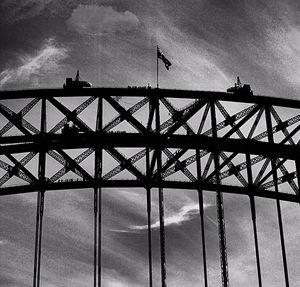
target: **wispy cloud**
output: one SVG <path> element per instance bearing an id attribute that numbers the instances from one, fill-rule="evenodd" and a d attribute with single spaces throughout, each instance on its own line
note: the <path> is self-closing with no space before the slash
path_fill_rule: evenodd
<path id="1" fill-rule="evenodd" d="M 129 32 L 138 28 L 140 24 L 140 22 L 136 15 L 129 11 L 121 12 L 114 10 L 114 7 L 109 6 L 83 5 L 79 5 L 73 12 L 67 23 L 70 28 L 82 34 L 93 35 L 97 35 L 99 36 L 108 34 L 110 35 L 118 32 L 123 33 Z"/>
<path id="2" fill-rule="evenodd" d="M 176 213 L 168 217 L 165 217 L 165 221 L 164 219 L 165 226 L 178 225 L 180 225 L 187 221 L 188 221 L 194 218 L 194 216 L 198 214 L 199 212 L 199 205 L 197 204 L 192 203 L 184 206 Z M 148 228 L 148 226 L 146 225 L 134 225 L 129 227 L 131 228 L 129 229 L 138 230 L 144 230 Z M 154 222 L 151 226 L 152 229 L 158 229 L 160 225 L 159 221 Z M 204 204 L 204 209 L 205 209 L 211 205 L 209 204 Z"/>
<path id="3" fill-rule="evenodd" d="M 66 48 L 57 46 L 53 38 L 48 38 L 45 42 L 41 49 L 38 51 L 36 55 L 22 55 L 19 57 L 20 65 L 14 68 L 10 68 L 6 69 L 0 73 L 0 88 L 1 88 L 9 84 L 19 83 L 21 82 L 26 83 L 31 82 L 31 84 L 36 85 L 39 77 L 45 74 L 55 70 L 59 68 L 59 62 L 64 59 L 68 56 L 68 51 Z"/>

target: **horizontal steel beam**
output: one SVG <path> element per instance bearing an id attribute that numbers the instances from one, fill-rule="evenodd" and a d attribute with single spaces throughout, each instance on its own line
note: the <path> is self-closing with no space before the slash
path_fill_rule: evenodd
<path id="1" fill-rule="evenodd" d="M 219 151 L 241 153 L 243 154 L 248 153 L 255 155 L 261 155 L 268 158 L 282 158 L 294 160 L 300 156 L 300 146 L 296 145 L 288 145 L 273 143 L 262 142 L 248 139 L 214 138 L 202 135 L 159 135 L 152 133 L 110 133 L 88 132 L 65 136 L 58 134 L 46 134 L 42 136 L 38 135 L 26 136 L 0 137 L 0 154 L 13 154 L 33 151 L 35 152 L 62 149 L 75 149 L 95 147 L 104 149 L 113 147 L 120 148 L 143 148 L 148 147 L 155 149 L 160 147 L 165 148 L 171 148 L 200 149 L 212 152 L 221 152 Z"/>
<path id="2" fill-rule="evenodd" d="M 173 181 L 161 181 L 159 184 L 157 181 L 135 180 L 109 180 L 105 181 L 101 181 L 101 187 L 106 188 L 143 188 L 147 187 L 156 188 L 160 187 L 173 189 L 194 190 L 199 190 L 199 189 L 216 192 L 221 190 L 222 192 L 232 194 L 238 194 L 251 196 L 252 195 L 257 197 L 282 200 L 292 202 L 296 202 L 300 203 L 300 199 L 298 195 L 285 193 L 276 193 L 270 190 L 263 190 L 253 187 L 252 188 L 227 185 L 220 185 L 195 182 Z M 44 187 L 47 191 L 56 190 L 85 189 L 88 188 L 95 188 L 95 181 L 73 181 L 69 181 L 54 183 L 46 182 Z M 12 186 L 0 188 L 0 196 L 34 192 L 38 191 L 39 187 L 38 185 L 23 185 L 18 186 Z"/>
<path id="3" fill-rule="evenodd" d="M 56 88 L 58 89 L 38 89 L 28 90 L 6 91 L 0 91 L 0 99 L 3 100 L 29 98 L 38 98 L 61 97 L 80 97 L 87 96 L 104 97 L 108 96 L 125 97 L 138 97 L 153 96 L 171 98 L 199 99 L 227 101 L 249 103 L 255 103 L 263 105 L 270 105 L 294 108 L 300 108 L 300 101 L 297 100 L 262 96 L 235 95 L 224 92 L 202 91 L 177 90 L 163 89 L 140 89 L 118 88 L 96 88 L 67 90 Z"/>

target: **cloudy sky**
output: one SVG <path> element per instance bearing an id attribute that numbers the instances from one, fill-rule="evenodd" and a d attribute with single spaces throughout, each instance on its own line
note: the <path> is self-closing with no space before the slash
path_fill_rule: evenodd
<path id="1" fill-rule="evenodd" d="M 66 77 L 75 76 L 76 70 L 80 70 L 82 78 L 91 82 L 94 86 L 123 87 L 130 85 L 156 85 L 156 45 L 173 64 L 168 72 L 160 62 L 160 87 L 169 88 L 225 91 L 234 81 L 238 74 L 245 83 L 250 83 L 255 94 L 299 99 L 300 83 L 300 5 L 296 0 L 249 1 L 217 0 L 124 0 L 1 0 L 0 7 L 0 90 L 57 87 L 61 87 Z M 51 192 L 46 194 L 41 281 L 44 287 L 91 286 L 93 281 L 93 193 L 90 189 L 77 191 Z M 144 190 L 103 190 L 103 287 L 147 286 L 147 267 L 146 198 Z M 167 275 L 168 286 L 199 286 L 203 281 L 200 225 L 196 191 L 165 190 L 166 241 Z M 0 197 L 0 285 L 5 287 L 22 286 L 32 286 L 36 194 Z M 257 280 L 251 218 L 248 197 L 224 195 L 230 286 L 257 286 Z M 284 283 L 275 201 L 257 199 L 258 234 L 261 253 L 262 278 L 264 286 L 282 287 Z M 300 250 L 299 205 L 282 203 L 290 282 L 290 286 L 300 286 Z M 209 286 L 221 286 L 216 217 L 215 193 L 204 192 Z M 159 243 L 157 190 L 153 190 L 153 255 L 155 286 L 160 286 Z"/>

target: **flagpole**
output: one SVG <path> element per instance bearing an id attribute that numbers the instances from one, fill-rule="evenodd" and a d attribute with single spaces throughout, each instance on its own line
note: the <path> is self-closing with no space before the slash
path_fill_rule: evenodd
<path id="1" fill-rule="evenodd" d="M 157 90 L 159 88 L 158 77 L 158 45 L 157 47 L 156 57 L 157 59 L 157 68 L 156 66 L 157 70 L 156 68 L 157 72 L 156 70 L 157 74 Z"/>

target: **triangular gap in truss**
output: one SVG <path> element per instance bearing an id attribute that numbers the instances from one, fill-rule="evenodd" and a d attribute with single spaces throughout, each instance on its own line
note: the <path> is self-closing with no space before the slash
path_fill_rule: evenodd
<path id="1" fill-rule="evenodd" d="M 286 137 L 283 132 L 284 131 L 280 131 L 273 133 L 274 144 L 275 143 L 281 143 Z M 288 141 L 284 144 L 290 144 L 290 142 Z"/>
<path id="2" fill-rule="evenodd" d="M 119 161 L 118 161 L 113 157 L 105 150 L 103 150 L 102 157 L 102 175 L 104 175 L 111 171 L 113 169 L 119 166 L 120 165 Z"/>
<path id="3" fill-rule="evenodd" d="M 40 131 L 41 123 L 41 105 L 42 101 L 40 99 L 39 102 L 26 114 L 23 118 L 38 130 Z M 33 133 L 31 130 L 29 131 L 32 133 Z"/>
<path id="4" fill-rule="evenodd" d="M 50 178 L 59 171 L 63 168 L 64 168 L 64 166 L 47 153 L 46 156 L 46 165 L 45 176 L 46 178 Z M 52 151 L 56 153 L 58 152 L 54 151 Z"/>
<path id="5" fill-rule="evenodd" d="M 38 178 L 38 171 L 39 167 L 38 169 L 39 163 L 39 154 L 36 154 L 25 166 L 25 167 L 31 174 L 37 178 Z M 23 157 L 21 158 L 24 158 L 27 154 Z"/>
<path id="6" fill-rule="evenodd" d="M 20 99 L 6 100 L 1 100 L 1 104 L 2 104 L 8 108 L 12 111 L 16 113 L 17 113 L 21 110 L 33 100 L 33 98 L 24 98 Z"/>
<path id="7" fill-rule="evenodd" d="M 72 171 L 69 171 L 57 180 L 59 182 L 67 182 L 82 181 L 83 179 L 82 177 Z"/>
<path id="8" fill-rule="evenodd" d="M 169 154 L 172 156 L 170 153 L 170 149 L 165 149 L 164 151 L 163 149 L 161 153 L 162 157 L 161 155 L 162 161 L 162 167 L 169 159 L 168 153 Z"/>
<path id="9" fill-rule="evenodd" d="M 131 172 L 126 169 L 123 169 L 123 170 L 111 177 L 109 180 L 137 180 L 137 177 L 131 173 Z"/>
<path id="10" fill-rule="evenodd" d="M 257 183 L 256 182 L 258 179 L 258 175 L 259 177 L 259 181 L 267 174 L 271 171 L 271 161 L 268 160 L 269 159 L 264 158 L 264 159 L 260 161 L 253 165 L 252 164 L 252 169 L 253 183 Z M 265 171 L 262 171 L 262 169 L 265 165 L 268 162 L 266 161 L 270 161 L 269 162 Z M 266 179 L 265 183 L 266 181 L 273 180 L 273 176 L 271 175 L 270 177 Z"/>
<path id="11" fill-rule="evenodd" d="M 294 172 L 296 171 L 296 167 L 295 162 L 294 160 L 286 160 L 283 165 L 285 168 L 289 173 Z M 279 161 L 283 160 L 280 157 Z"/>
<path id="12" fill-rule="evenodd" d="M 287 107 L 273 106 L 274 109 L 279 116 L 282 121 L 285 121 L 295 117 L 299 116 L 300 112 L 300 109 L 298 109 Z"/>
<path id="13" fill-rule="evenodd" d="M 125 120 L 123 121 L 113 128 L 112 129 L 111 128 L 109 132 L 120 133 L 137 133 L 137 129 L 130 123 L 127 121 Z"/>
<path id="14" fill-rule="evenodd" d="M 65 106 L 68 110 L 73 111 L 76 107 L 80 105 L 88 99 L 90 97 L 83 96 L 79 96 L 81 97 L 56 97 L 55 99 L 60 103 Z"/>
<path id="15" fill-rule="evenodd" d="M 51 130 L 52 129 L 65 118 L 65 115 L 61 112 L 54 106 L 48 100 L 46 103 L 46 128 L 47 132 L 50 132 Z M 62 132 L 63 125 L 61 125 L 61 127 L 55 132 L 59 134 Z"/>
<path id="16" fill-rule="evenodd" d="M 29 182 L 26 181 L 16 176 L 12 176 L 11 178 L 2 185 L 2 187 L 16 186 L 25 185 L 29 185 Z"/>
<path id="17" fill-rule="evenodd" d="M 166 98 L 166 99 L 175 109 L 180 110 L 181 110 L 191 105 L 195 100 L 195 99 L 178 98 Z"/>
<path id="18" fill-rule="evenodd" d="M 64 149 L 63 151 L 73 159 L 74 159 L 85 151 L 87 150 L 83 148 L 80 149 Z"/>
<path id="19" fill-rule="evenodd" d="M 8 172 L 5 170 L 5 166 L 7 166 L 4 164 L 7 164 L 11 166 L 13 166 L 12 162 L 5 156 L 4 155 L 0 155 L 0 177 L 1 177 Z M 2 163 L 3 161 L 3 165 L 2 167 Z"/>
<path id="20" fill-rule="evenodd" d="M 120 116 L 119 112 L 117 112 L 104 98 L 102 102 L 103 105 L 102 109 L 103 113 L 103 120 L 102 118 L 103 123 L 103 127 L 110 123 L 118 117 Z"/>
<path id="21" fill-rule="evenodd" d="M 86 170 L 92 177 L 94 173 L 94 164 L 89 157 L 93 152 L 93 150 L 91 149 L 72 149 L 70 150 L 64 150 L 64 152 L 70 156 L 75 162 L 79 161 L 79 160 L 81 157 L 83 162 L 83 154 L 85 155 L 86 159 L 89 164 L 86 163 L 86 168 L 87 166 L 88 170 Z M 79 166 L 83 167 L 80 161 Z"/>
<path id="22" fill-rule="evenodd" d="M 261 141 L 268 142 L 267 128 L 266 123 L 265 111 L 263 111 L 261 116 L 257 124 L 256 123 L 256 128 L 251 138 L 254 139 Z M 254 121 L 255 121 L 258 113 L 256 113 L 254 117 Z M 263 136 L 262 138 L 262 133 L 266 133 Z M 250 130 L 249 131 L 250 133 Z"/>
<path id="23" fill-rule="evenodd" d="M 3 135 L 6 136 L 22 136 L 24 135 L 23 132 L 22 132 L 14 125 Z"/>
<path id="24" fill-rule="evenodd" d="M 198 180 L 197 169 L 197 164 L 195 160 L 194 162 L 193 162 L 187 166 L 187 168 L 194 177 Z"/>
<path id="25" fill-rule="evenodd" d="M 173 117 L 173 123 L 176 122 L 176 121 L 172 114 L 166 107 L 162 102 L 159 103 L 160 119 L 160 124 L 162 124 L 168 120 L 172 119 Z M 156 117 L 154 117 L 154 122 L 156 119 Z M 156 111 L 155 114 L 156 116 Z"/>
<path id="26" fill-rule="evenodd" d="M 0 178 L 2 178 L 7 172 L 4 168 L 3 170 L 0 166 Z"/>
<path id="27" fill-rule="evenodd" d="M 144 149 L 141 149 L 140 155 L 141 153 L 140 159 L 137 159 L 139 160 L 133 163 L 132 164 L 139 170 L 144 174 L 146 174 L 146 158 L 145 154 L 143 157 L 142 154 L 143 153 L 142 150 Z"/>
<path id="28" fill-rule="evenodd" d="M 0 155 L 0 160 L 3 161 L 3 162 L 8 164 L 12 166 L 15 165 L 7 158 L 8 157 L 4 155 Z M 13 155 L 14 157 L 14 154 Z"/>
<path id="29" fill-rule="evenodd" d="M 239 180 L 235 174 L 231 174 L 231 175 L 227 177 L 222 179 L 221 182 L 221 183 L 225 185 L 234 186 L 243 187 L 242 183 Z"/>
<path id="30" fill-rule="evenodd" d="M 80 113 L 76 116 L 80 119 L 89 127 L 94 131 L 96 130 L 96 124 L 97 114 L 98 108 L 97 110 L 98 104 L 98 99 L 96 99 L 89 105 Z"/>
<path id="31" fill-rule="evenodd" d="M 0 132 L 4 126 L 9 122 L 7 118 L 5 117 L 0 113 Z M 3 135 L 7 135 L 5 134 L 7 133 L 3 134 Z"/>
<path id="32" fill-rule="evenodd" d="M 86 149 L 85 152 L 90 153 L 80 164 L 81 167 L 89 174 L 93 177 L 95 172 L 95 154 L 93 150 Z"/>
<path id="33" fill-rule="evenodd" d="M 187 123 L 189 126 L 193 131 L 193 132 L 197 134 L 202 120 L 203 118 L 204 113 L 206 106 L 206 105 L 203 107 L 188 120 Z M 204 122 L 204 127 L 203 125 L 202 133 L 206 130 L 211 127 L 211 124 L 207 125 L 207 122 L 209 117 L 207 116 Z"/>
<path id="34" fill-rule="evenodd" d="M 187 135 L 188 132 L 187 131 L 183 126 L 179 127 L 173 134 L 178 135 Z"/>
<path id="35" fill-rule="evenodd" d="M 120 104 L 123 108 L 127 110 L 134 106 L 135 105 L 143 99 L 143 97 L 122 97 L 113 96 L 112 98 Z"/>
<path id="36" fill-rule="evenodd" d="M 12 154 L 13 157 L 18 161 L 19 161 L 25 157 L 25 156 L 29 154 L 26 152 L 23 153 L 18 153 Z"/>
<path id="37" fill-rule="evenodd" d="M 278 186 L 278 191 L 282 193 L 292 194 L 294 195 L 295 193 L 293 189 L 292 189 L 290 184 L 287 182 L 282 182 L 284 183 L 280 183 Z"/>

